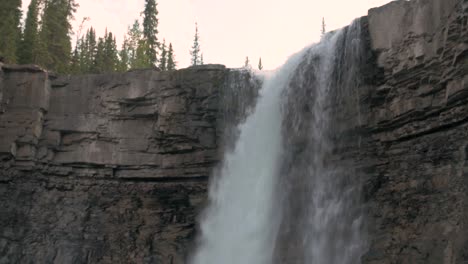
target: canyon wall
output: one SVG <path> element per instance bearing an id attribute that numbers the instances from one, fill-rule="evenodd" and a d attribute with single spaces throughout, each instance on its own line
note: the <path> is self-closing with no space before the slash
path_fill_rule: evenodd
<path id="1" fill-rule="evenodd" d="M 257 95 L 258 83 L 248 74 L 215 65 L 209 65 L 168 72 L 142 70 L 119 74 L 68 76 L 53 76 L 34 66 L 2 65 L 0 78 L 0 263 L 184 263 L 196 229 L 196 216 L 206 201 L 208 177 L 221 158 L 223 151 L 231 147 L 237 133 L 235 127 L 251 109 Z M 468 36 L 468 0 L 400 0 L 370 11 L 363 21 L 363 39 L 367 41 L 366 73 L 359 89 L 353 93 L 357 105 L 337 105 L 334 111 L 336 118 L 343 121 L 337 129 L 336 138 L 340 143 L 330 160 L 350 164 L 356 180 L 362 179 L 366 216 L 365 232 L 368 237 L 368 249 L 362 261 L 369 264 L 464 263 L 468 261 Z"/>
<path id="2" fill-rule="evenodd" d="M 219 160 L 222 152 L 236 136 L 235 124 L 240 121 L 254 104 L 258 90 L 258 81 L 253 79 L 248 72 L 228 70 L 223 66 L 209 65 L 168 72 L 149 70 L 139 70 L 121 74 L 70 76 L 55 77 L 35 66 L 19 66 L 3 65 L 1 73 L 0 142 L 1 171 L 0 176 L 0 263 L 183 263 L 195 230 L 195 218 L 206 199 L 206 193 L 208 176 Z M 228 135 L 222 137 L 223 131 L 229 131 Z"/>
<path id="3" fill-rule="evenodd" d="M 369 179 L 366 190 L 370 215 L 370 250 L 366 256 L 366 263 L 466 263 L 468 259 L 468 165 L 467 161 L 468 140 L 468 0 L 420 0 L 416 1 L 395 1 L 383 7 L 369 11 L 369 27 L 372 49 L 377 53 L 377 63 L 382 71 L 378 86 L 368 92 L 364 99 L 367 108 L 365 128 L 369 134 L 362 150 L 363 158 L 362 165 L 366 167 Z"/>

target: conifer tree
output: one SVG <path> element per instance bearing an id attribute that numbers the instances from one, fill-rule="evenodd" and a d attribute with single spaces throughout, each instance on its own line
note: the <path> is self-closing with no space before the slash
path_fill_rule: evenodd
<path id="1" fill-rule="evenodd" d="M 99 38 L 97 44 L 96 54 L 94 62 L 93 73 L 101 73 L 105 72 L 105 66 L 106 68 L 105 61 L 105 39 L 107 39 L 107 30 L 104 38 L 100 37 Z"/>
<path id="2" fill-rule="evenodd" d="M 75 74 L 79 74 L 83 72 L 81 72 L 80 61 L 80 54 L 79 47 L 80 46 L 76 45 L 71 58 L 70 73 Z"/>
<path id="3" fill-rule="evenodd" d="M 150 58 L 148 53 L 149 45 L 147 41 L 143 36 L 143 33 L 140 27 L 138 20 L 135 20 L 134 24 L 128 30 L 127 36 L 128 36 L 127 40 L 129 59 L 129 64 L 131 69 L 135 69 L 148 68 L 153 65 Z"/>
<path id="4" fill-rule="evenodd" d="M 164 71 L 167 70 L 167 52 L 166 47 L 165 40 L 163 40 L 163 43 L 161 47 L 161 54 L 159 68 Z"/>
<path id="5" fill-rule="evenodd" d="M 67 73 L 70 67 L 71 45 L 70 33 L 72 28 L 70 21 L 73 17 L 74 11 L 75 13 L 78 6 L 75 2 L 75 0 L 46 0 L 45 2 L 43 15 L 41 20 L 42 26 L 39 35 L 41 47 L 38 56 L 38 61 L 40 65 L 44 66 L 48 69 L 56 71 L 60 73 Z"/>
<path id="6" fill-rule="evenodd" d="M 321 35 L 322 38 L 326 33 L 326 26 L 324 16 L 322 19 Z"/>
<path id="7" fill-rule="evenodd" d="M 20 47 L 18 51 L 18 59 L 19 63 L 24 64 L 33 63 L 37 63 L 36 55 L 38 51 L 38 22 L 39 4 L 38 0 L 31 0 L 29 5 L 24 29 L 23 38 L 21 42 Z"/>
<path id="8" fill-rule="evenodd" d="M 115 36 L 110 31 L 105 42 L 105 56 L 106 60 L 105 62 L 107 63 L 106 72 L 115 72 L 117 69 L 119 62 L 118 52 L 116 40 Z"/>
<path id="9" fill-rule="evenodd" d="M 95 73 L 102 73 L 113 72 L 117 70 L 118 62 L 118 56 L 115 37 L 113 36 L 112 32 L 107 33 L 107 28 L 104 37 L 100 38 L 98 42 L 95 61 L 94 63 L 95 67 Z"/>
<path id="10" fill-rule="evenodd" d="M 190 52 L 191 58 L 191 64 L 192 66 L 199 65 L 200 63 L 200 52 L 201 52 L 199 40 L 198 24 L 196 22 L 195 25 L 195 31 L 194 40 L 192 48 Z"/>
<path id="11" fill-rule="evenodd" d="M 249 58 L 247 55 L 244 63 L 244 67 L 247 68 L 248 68 L 250 63 Z"/>
<path id="12" fill-rule="evenodd" d="M 127 36 L 129 37 L 127 38 L 128 44 L 127 42 L 129 57 L 130 64 L 130 68 L 133 68 L 134 61 L 136 60 L 136 53 L 138 46 L 139 43 L 142 37 L 142 34 L 138 20 L 135 20 L 132 26 L 128 28 Z"/>
<path id="13" fill-rule="evenodd" d="M 176 69 L 176 65 L 174 52 L 173 50 L 172 43 L 169 44 L 168 55 L 167 66 L 167 70 L 174 70 Z"/>
<path id="14" fill-rule="evenodd" d="M 259 71 L 260 70 L 262 70 L 263 69 L 262 60 L 260 56 L 258 66 Z"/>
<path id="15" fill-rule="evenodd" d="M 21 11 L 21 0 L 3 0 L 0 6 L 0 57 L 3 57 L 4 60 L 9 63 L 17 63 L 17 52 L 21 37 L 20 21 L 22 12 Z"/>
<path id="16" fill-rule="evenodd" d="M 147 49 L 145 52 L 147 57 L 150 63 L 151 64 L 147 66 L 155 66 L 158 60 L 158 54 L 157 50 L 158 50 L 160 44 L 157 37 L 158 31 L 157 26 L 158 28 L 158 19 L 157 17 L 158 13 L 156 0 L 145 0 L 145 8 L 143 14 L 143 36 L 145 40 L 146 44 L 145 45 Z"/>
<path id="17" fill-rule="evenodd" d="M 127 36 L 125 36 L 124 39 L 121 50 L 119 52 L 119 63 L 117 69 L 118 72 L 126 72 L 129 68 L 130 61 L 129 52 L 129 46 Z"/>
<path id="18" fill-rule="evenodd" d="M 140 39 L 138 42 L 135 52 L 134 56 L 135 56 L 132 62 L 132 69 L 138 69 L 147 68 L 151 67 L 152 64 L 150 59 L 147 53 L 149 46 L 148 42 L 144 39 Z"/>
<path id="19" fill-rule="evenodd" d="M 91 73 L 96 72 L 95 62 L 97 50 L 97 46 L 96 33 L 94 28 L 90 27 L 87 31 L 84 37 L 79 40 L 77 45 L 77 49 L 79 54 L 79 57 L 80 73 Z"/>
<path id="20" fill-rule="evenodd" d="M 201 53 L 200 58 L 200 65 L 204 65 L 203 53 Z"/>

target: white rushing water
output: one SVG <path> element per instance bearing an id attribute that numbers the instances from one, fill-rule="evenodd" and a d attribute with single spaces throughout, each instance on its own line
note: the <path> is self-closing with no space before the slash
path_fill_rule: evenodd
<path id="1" fill-rule="evenodd" d="M 339 159 L 332 162 L 334 154 L 334 149 L 340 149 L 337 136 L 340 127 L 345 121 L 337 122 L 336 117 L 344 113 L 335 113 L 337 106 L 343 111 L 358 114 L 354 91 L 359 87 L 360 78 L 359 68 L 361 64 L 361 34 L 359 20 L 344 30 L 338 32 L 331 38 L 326 47 L 320 48 L 320 63 L 316 63 L 314 74 L 317 78 L 314 86 L 315 100 L 312 110 L 312 116 L 307 157 L 309 157 L 309 164 L 301 169 L 307 174 L 308 190 L 303 200 L 307 219 L 302 238 L 306 246 L 304 250 L 304 263 L 351 264 L 359 263 L 363 248 L 362 221 L 359 202 L 360 188 L 360 179 L 344 164 Z"/>
<path id="2" fill-rule="evenodd" d="M 347 183 L 348 178 L 341 167 L 328 164 L 327 160 L 333 147 L 330 139 L 331 99 L 330 91 L 334 89 L 346 89 L 348 84 L 353 85 L 356 72 L 352 71 L 354 64 L 345 61 L 352 58 L 355 47 L 349 47 L 353 54 L 348 54 L 346 44 L 356 42 L 353 35 L 348 41 L 348 35 L 355 27 L 345 32 L 339 31 L 324 38 L 322 42 L 292 56 L 284 66 L 264 82 L 257 105 L 254 111 L 239 128 L 240 134 L 233 151 L 226 153 L 220 170 L 212 179 L 209 191 L 209 205 L 201 219 L 201 233 L 197 243 L 197 248 L 191 259 L 191 264 L 261 264 L 284 263 L 343 264 L 357 263 L 361 253 L 360 218 L 354 211 L 356 187 Z M 285 147 L 289 139 L 302 138 L 305 150 L 299 152 Z M 280 187 L 290 180 L 303 191 L 295 193 L 294 188 Z M 285 201 L 294 202 L 296 209 L 290 211 Z M 312 94 L 313 98 L 296 95 L 301 93 Z M 299 105 L 295 107 L 284 106 L 285 102 Z M 299 245 L 288 248 L 289 240 Z M 304 111 L 302 104 L 309 105 L 310 111 Z M 288 230 L 300 230 L 294 234 Z M 306 130 L 307 136 L 299 135 Z M 336 52 L 342 49 L 346 52 Z"/>
<path id="3" fill-rule="evenodd" d="M 280 109 L 281 94 L 302 57 L 302 52 L 291 58 L 276 74 L 265 81 L 260 92 L 260 97 L 255 110 L 240 127 L 240 134 L 233 153 L 226 153 L 220 174 L 215 175 L 210 187 L 209 194 L 210 204 L 202 219 L 201 226 L 201 235 L 199 247 L 192 259 L 192 264 L 266 264 L 272 262 L 272 255 L 278 222 L 278 217 L 275 212 L 273 195 L 281 148 L 281 127 L 282 121 Z"/>

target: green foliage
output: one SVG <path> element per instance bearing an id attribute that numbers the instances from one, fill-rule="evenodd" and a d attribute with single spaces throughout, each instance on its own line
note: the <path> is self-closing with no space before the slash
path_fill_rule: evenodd
<path id="1" fill-rule="evenodd" d="M 2 3 L 0 5 L 0 57 L 3 57 L 4 60 L 9 63 L 17 63 L 17 51 L 21 38 L 20 20 L 22 15 L 21 8 L 21 0 L 2 0 Z"/>
<path id="2" fill-rule="evenodd" d="M 120 72 L 126 72 L 129 68 L 130 61 L 129 52 L 128 40 L 126 36 L 125 37 L 122 46 L 121 50 L 119 52 L 119 62 L 117 67 L 117 71 Z"/>
<path id="3" fill-rule="evenodd" d="M 95 63 L 97 50 L 97 44 L 95 28 L 89 28 L 84 36 L 78 40 L 72 57 L 71 70 L 72 73 L 92 73 L 96 72 L 96 67 Z"/>
<path id="4" fill-rule="evenodd" d="M 70 21 L 72 19 L 78 5 L 74 0 L 46 0 L 44 6 L 44 10 L 42 18 L 42 27 L 39 36 L 39 40 L 38 63 L 48 69 L 53 70 L 59 73 L 67 73 L 70 71 L 71 49 L 71 42 L 70 35 L 72 27 Z"/>
<path id="5" fill-rule="evenodd" d="M 104 37 L 99 39 L 97 46 L 96 55 L 94 63 L 95 68 L 93 72 L 98 73 L 115 72 L 119 64 L 118 52 L 117 49 L 116 42 L 115 38 L 111 32 L 107 33 L 107 29 Z"/>
<path id="6" fill-rule="evenodd" d="M 258 66 L 259 71 L 260 70 L 262 70 L 263 69 L 262 60 L 260 56 Z"/>
<path id="7" fill-rule="evenodd" d="M 84 37 L 79 39 L 72 56 L 70 72 L 75 74 L 82 73 L 102 73 L 118 71 L 125 71 L 128 69 L 122 65 L 119 59 L 119 53 L 117 49 L 116 40 L 112 32 L 108 33 L 106 29 L 104 37 L 100 37 L 96 42 L 96 35 L 95 30 L 91 27 L 86 33 Z"/>
<path id="8" fill-rule="evenodd" d="M 128 35 L 128 39 L 127 46 L 128 44 L 129 64 L 131 69 L 135 69 L 148 68 L 153 65 L 150 56 L 148 52 L 149 47 L 149 43 L 143 37 L 143 33 L 140 27 L 138 20 L 135 20 L 133 26 L 129 29 L 127 35 Z"/>
<path id="9" fill-rule="evenodd" d="M 39 0 L 31 0 L 30 4 L 28 8 L 27 16 L 25 22 L 25 26 L 23 36 L 18 53 L 18 59 L 19 63 L 24 64 L 30 63 L 35 64 L 37 63 L 37 54 L 39 46 L 38 39 L 38 26 L 39 4 Z"/>
<path id="10" fill-rule="evenodd" d="M 145 8 L 143 12 L 143 22 L 141 26 L 137 19 L 129 29 L 125 37 L 120 52 L 116 46 L 116 37 L 110 32 L 106 32 L 103 37 L 98 38 L 94 28 L 90 27 L 82 37 L 81 33 L 84 23 L 90 19 L 85 16 L 76 35 L 76 43 L 72 51 L 71 38 L 72 30 L 71 21 L 78 5 L 76 0 L 31 0 L 26 18 L 23 37 L 21 37 L 20 21 L 21 17 L 21 0 L 3 0 L 0 14 L 0 54 L 7 62 L 34 63 L 59 73 L 71 73 L 75 74 L 88 73 L 98 73 L 118 71 L 123 72 L 129 69 L 149 68 L 158 64 L 162 70 L 174 70 L 176 66 L 172 44 L 167 47 L 165 41 L 162 45 L 157 41 L 158 13 L 156 0 L 145 0 Z M 196 43 L 194 50 L 197 64 L 203 63 L 198 42 L 198 28 L 196 28 Z M 162 54 L 158 62 L 159 50 Z"/>
<path id="11" fill-rule="evenodd" d="M 153 65 L 150 58 L 148 53 L 147 52 L 149 47 L 149 43 L 144 39 L 142 39 L 138 42 L 138 46 L 137 46 L 134 60 L 131 63 L 132 67 L 130 68 L 134 69 L 138 69 L 149 68 Z"/>
<path id="12" fill-rule="evenodd" d="M 163 40 L 163 43 L 161 47 L 161 55 L 160 59 L 159 68 L 164 71 L 167 70 L 167 56 L 168 54 L 166 48 L 165 40 Z"/>
<path id="13" fill-rule="evenodd" d="M 199 40 L 198 24 L 196 22 L 195 24 L 195 31 L 194 40 L 192 48 L 190 52 L 191 58 L 191 64 L 192 66 L 199 65 L 201 62 L 201 55 L 200 57 L 201 50 Z"/>
<path id="14" fill-rule="evenodd" d="M 167 62 L 167 70 L 174 70 L 176 69 L 176 65 L 174 52 L 173 50 L 172 43 L 170 43 L 167 57 L 168 57 Z"/>
<path id="15" fill-rule="evenodd" d="M 144 51 L 145 55 L 150 62 L 149 66 L 156 65 L 158 58 L 158 49 L 160 45 L 157 37 L 158 31 L 157 26 L 158 28 L 158 19 L 157 17 L 158 13 L 156 0 L 145 0 L 145 8 L 143 12 L 143 36 L 145 40 L 145 46 L 146 50 Z"/>
<path id="16" fill-rule="evenodd" d="M 78 49 L 78 45 L 77 45 L 74 50 L 71 58 L 70 73 L 73 74 L 77 74 L 81 73 L 80 66 L 80 54 Z"/>

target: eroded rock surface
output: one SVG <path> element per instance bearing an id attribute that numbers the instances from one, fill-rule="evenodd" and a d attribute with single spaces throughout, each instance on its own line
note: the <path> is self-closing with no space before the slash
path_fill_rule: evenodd
<path id="1" fill-rule="evenodd" d="M 52 77 L 36 66 L 3 65 L 1 73 L 0 152 L 1 161 L 0 187 L 0 263 L 184 263 L 195 228 L 195 218 L 206 199 L 207 178 L 221 158 L 221 152 L 235 137 L 235 124 L 241 121 L 254 105 L 259 84 L 248 72 L 229 70 L 219 65 L 210 65 L 169 72 L 142 70 L 121 74 L 70 76 Z M 222 135 L 229 128 L 229 137 Z"/>
<path id="2" fill-rule="evenodd" d="M 365 258 L 365 263 L 383 264 L 388 263 L 466 263 L 468 259 L 468 206 L 467 193 L 468 165 L 467 161 L 468 136 L 468 2 L 464 0 L 420 0 L 416 1 L 395 1 L 386 6 L 369 11 L 369 24 L 372 46 L 378 57 L 377 61 L 383 72 L 379 85 L 370 91 L 366 97 L 368 108 L 365 127 L 369 134 L 363 149 L 363 166 L 367 168 L 369 180 L 365 189 L 369 205 L 370 249 Z"/>
<path id="3" fill-rule="evenodd" d="M 235 127 L 251 109 L 257 95 L 258 83 L 245 74 L 214 65 L 167 72 L 144 70 L 120 74 L 52 77 L 36 66 L 0 65 L 0 263 L 184 263 L 196 229 L 196 216 L 206 200 L 208 176 L 220 159 L 223 151 L 230 148 L 237 134 Z M 365 80 L 359 90 L 352 94 L 357 105 L 337 105 L 333 113 L 340 122 L 336 135 L 339 147 L 330 156 L 330 161 L 346 163 L 354 177 L 366 180 L 363 188 L 367 220 L 362 234 L 368 234 L 368 250 L 361 261 L 370 264 L 424 264 L 428 263 L 459 264 L 468 262 L 468 83 L 468 0 L 414 0 L 410 1 L 394 1 L 383 7 L 370 10 L 367 18 L 363 20 L 369 53 Z"/>

